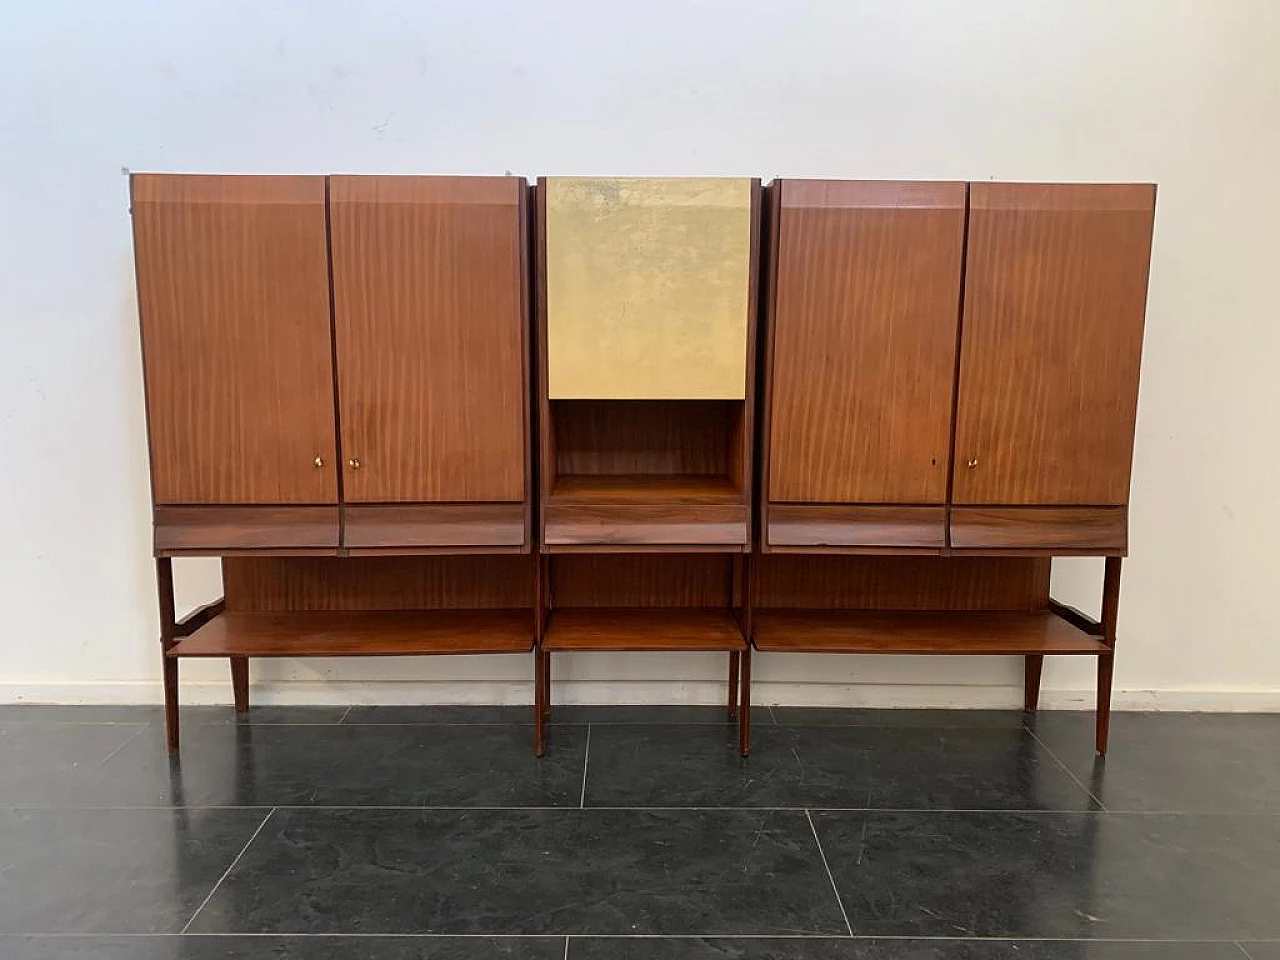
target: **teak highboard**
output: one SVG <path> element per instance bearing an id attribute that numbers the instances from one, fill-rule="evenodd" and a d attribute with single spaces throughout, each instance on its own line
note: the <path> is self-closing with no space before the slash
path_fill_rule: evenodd
<path id="1" fill-rule="evenodd" d="M 237 710 L 247 709 L 249 657 L 534 652 L 535 751 L 543 753 L 551 698 L 551 653 L 580 650 L 728 652 L 729 696 L 744 756 L 749 748 L 751 651 L 1019 655 L 1025 659 L 1024 707 L 1035 709 L 1044 655 L 1091 655 L 1098 660 L 1098 750 L 1105 752 L 1155 192 L 1153 186 L 776 180 L 544 178 L 534 188 L 516 177 L 134 176 L 132 190 L 169 746 L 177 750 L 177 662 L 186 656 L 229 658 Z M 1052 556 L 1105 556 L 1102 616 L 1097 622 L 1049 598 Z M 172 597 L 172 557 L 221 556 L 225 598 L 178 621 Z"/>

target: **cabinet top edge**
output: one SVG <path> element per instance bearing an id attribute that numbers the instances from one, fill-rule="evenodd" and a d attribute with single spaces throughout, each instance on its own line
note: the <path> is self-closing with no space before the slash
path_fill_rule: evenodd
<path id="1" fill-rule="evenodd" d="M 904 208 L 963 209 L 966 201 L 966 183 L 962 181 L 831 180 L 810 179 L 779 179 L 770 186 L 779 191 L 779 203 L 784 208 Z"/>
<path id="2" fill-rule="evenodd" d="M 1017 183 L 975 182 L 970 185 L 970 205 L 972 209 L 987 210 L 1006 210 L 1027 209 L 1069 211 L 1081 211 L 1086 210 L 1147 212 L 1154 211 L 1157 185 L 1149 183 Z"/>
<path id="3" fill-rule="evenodd" d="M 130 177 L 131 198 L 134 203 L 165 203 L 170 202 L 211 203 L 324 203 L 326 177 L 322 175 L 239 175 L 148 173 L 133 173 Z"/>
<path id="4" fill-rule="evenodd" d="M 521 176 L 459 176 L 411 175 L 407 176 L 345 175 L 330 176 L 330 197 L 332 202 L 389 202 L 435 204 L 487 204 L 516 205 L 520 203 L 529 183 Z"/>

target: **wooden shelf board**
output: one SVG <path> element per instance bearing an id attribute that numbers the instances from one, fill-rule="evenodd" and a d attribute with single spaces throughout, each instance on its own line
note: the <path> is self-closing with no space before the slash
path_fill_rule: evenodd
<path id="1" fill-rule="evenodd" d="M 815 610 L 757 609 L 754 624 L 755 647 L 762 651 L 928 654 L 1060 654 L 1099 655 L 1109 650 L 1099 637 L 1089 635 L 1052 612 Z"/>
<path id="2" fill-rule="evenodd" d="M 694 474 L 633 474 L 619 475 L 565 474 L 557 477 L 550 495 L 555 500 L 626 503 L 645 502 L 713 503 L 741 501 L 742 493 L 727 476 Z"/>
<path id="3" fill-rule="evenodd" d="M 533 611 L 520 609 L 463 609 L 459 610 L 251 612 L 223 613 L 168 650 L 169 657 L 210 657 L 233 656 L 266 657 L 296 656 L 300 657 L 528 652 L 533 646 Z"/>
<path id="4" fill-rule="evenodd" d="M 647 651 L 711 651 L 744 649 L 746 645 L 739 626 L 729 610 L 698 608 L 565 608 L 552 611 L 543 644 L 546 650 Z"/>

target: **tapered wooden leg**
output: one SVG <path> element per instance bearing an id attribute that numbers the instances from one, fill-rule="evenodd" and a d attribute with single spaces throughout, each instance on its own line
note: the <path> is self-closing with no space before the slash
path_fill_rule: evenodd
<path id="1" fill-rule="evenodd" d="M 1040 655 L 1025 655 L 1024 660 L 1024 711 L 1033 712 L 1037 709 L 1041 682 L 1041 678 L 1044 656 Z"/>
<path id="2" fill-rule="evenodd" d="M 248 683 L 249 678 L 248 669 L 249 662 L 247 657 L 230 657 L 230 663 L 235 709 L 236 714 L 243 714 L 248 712 L 249 706 L 248 696 L 249 692 Z"/>
<path id="3" fill-rule="evenodd" d="M 545 751 L 546 703 L 549 699 L 549 693 L 547 681 L 549 675 L 544 669 L 545 652 L 539 649 L 535 651 L 535 751 L 536 757 L 542 757 Z"/>
<path id="4" fill-rule="evenodd" d="M 729 653 L 728 698 L 728 712 L 730 720 L 737 719 L 739 712 L 738 706 L 740 654 L 737 650 Z"/>
<path id="5" fill-rule="evenodd" d="M 176 754 L 179 750 L 178 680 L 178 659 L 165 656 L 162 662 L 167 746 L 169 754 Z"/>
<path id="6" fill-rule="evenodd" d="M 542 708 L 544 716 L 549 716 L 551 709 L 551 699 L 550 695 L 551 683 L 551 662 L 550 653 L 544 651 L 542 655 L 542 687 L 544 692 Z"/>
<path id="7" fill-rule="evenodd" d="M 1122 561 L 1121 557 L 1107 557 L 1105 563 L 1101 623 L 1104 643 L 1113 651 L 1099 657 L 1097 693 L 1098 700 L 1096 724 L 1096 750 L 1099 755 L 1106 755 L 1108 744 L 1114 661 L 1114 650 L 1116 643 Z"/>
<path id="8" fill-rule="evenodd" d="M 176 658 L 167 657 L 167 652 L 175 641 L 176 621 L 171 558 L 159 557 L 156 561 L 157 594 L 159 611 L 160 641 L 162 656 L 162 672 L 167 744 L 169 754 L 176 754 L 179 749 L 178 684 L 178 664 Z"/>
<path id="9" fill-rule="evenodd" d="M 1106 755 L 1108 745 L 1114 659 L 1114 654 L 1107 654 L 1098 658 L 1097 708 L 1096 725 L 1096 750 L 1099 755 Z"/>
<path id="10" fill-rule="evenodd" d="M 739 721 L 740 745 L 740 752 L 743 757 L 749 756 L 750 748 L 750 718 L 751 702 L 750 697 L 751 655 L 750 646 L 740 653 L 741 667 Z"/>

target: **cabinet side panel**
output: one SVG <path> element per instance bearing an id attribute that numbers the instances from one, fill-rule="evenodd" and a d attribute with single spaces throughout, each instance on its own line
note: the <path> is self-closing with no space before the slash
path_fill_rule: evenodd
<path id="1" fill-rule="evenodd" d="M 324 179 L 320 177 L 230 177 L 139 175 L 133 179 L 134 236 L 155 500 L 161 504 L 244 504 L 335 503 L 337 496 Z"/>
<path id="2" fill-rule="evenodd" d="M 521 211 L 525 182 L 518 178 L 418 177 L 333 177 L 331 183 L 335 318 L 344 455 L 361 463 L 358 470 L 344 464 L 344 494 L 350 502 L 517 501 L 525 499 L 527 407 Z"/>
<path id="3" fill-rule="evenodd" d="M 778 247 L 774 300 L 770 454 L 770 500 L 836 503 L 943 503 L 946 491 L 965 205 L 964 183 L 919 183 L 782 181 L 777 234 Z"/>
<path id="4" fill-rule="evenodd" d="M 974 183 L 972 187 L 954 471 L 953 501 L 958 504 L 1124 505 L 1128 497 L 1155 198 L 1154 187 L 1126 185 L 1059 185 Z"/>

